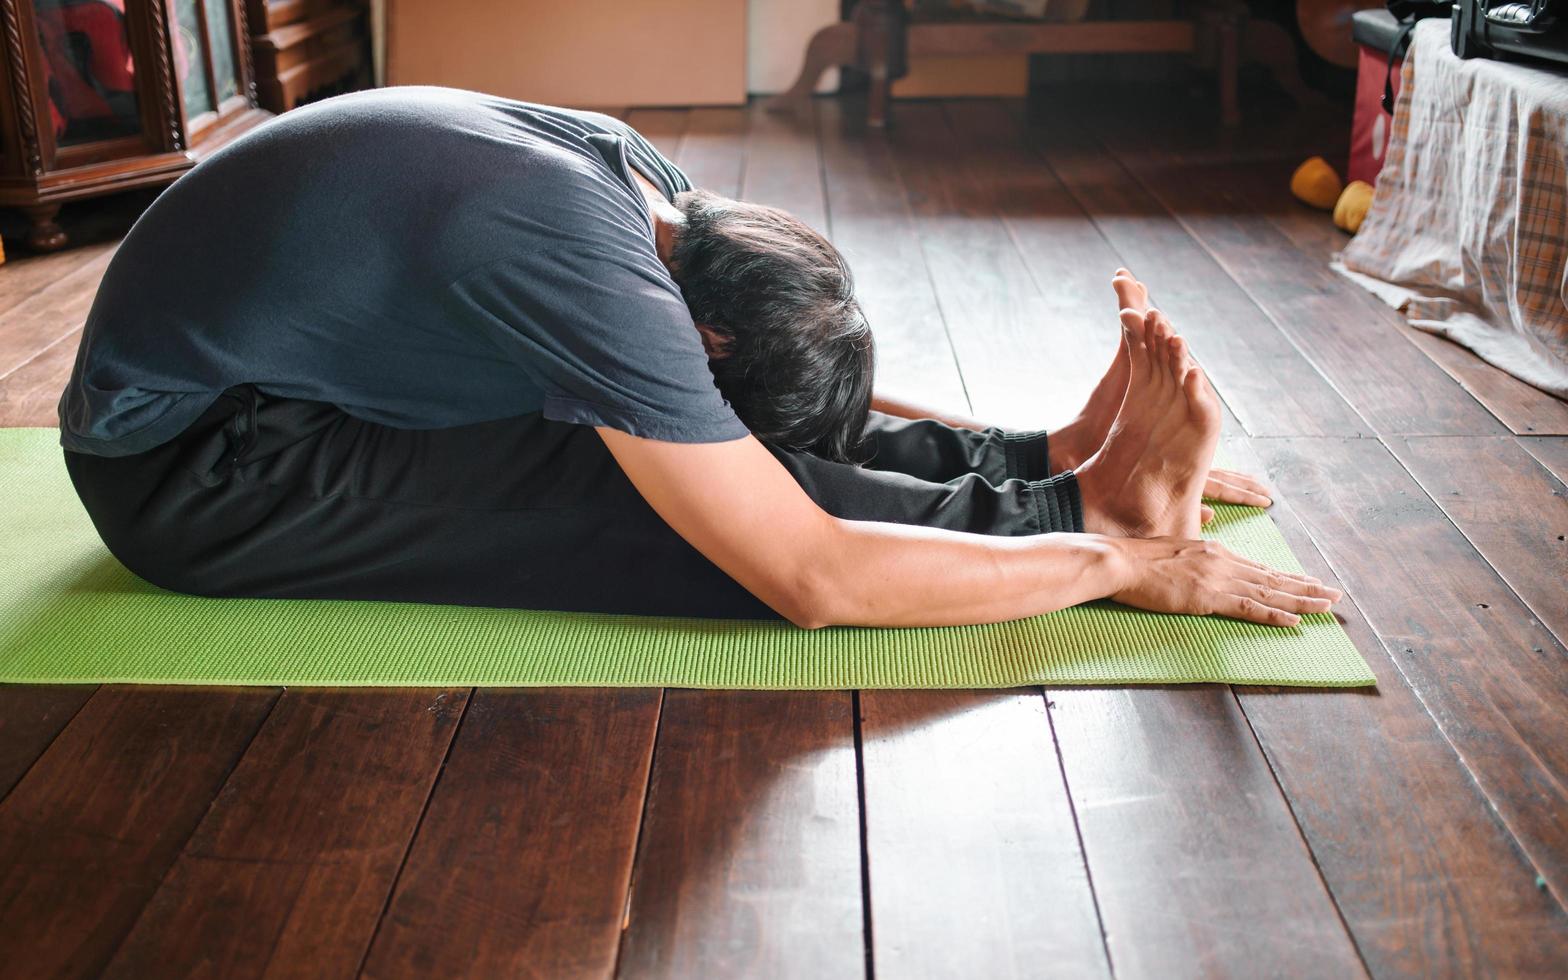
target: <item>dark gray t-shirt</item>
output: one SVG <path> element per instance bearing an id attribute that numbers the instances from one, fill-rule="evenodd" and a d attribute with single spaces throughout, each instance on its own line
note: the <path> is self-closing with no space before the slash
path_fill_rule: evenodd
<path id="1" fill-rule="evenodd" d="M 634 168 L 670 197 L 691 187 L 687 178 L 631 128 L 613 118 L 444 89 L 407 86 L 344 96 L 288 113 L 229 145 L 182 177 L 137 221 L 110 264 L 88 319 L 74 373 L 60 403 L 62 443 L 72 450 L 113 457 L 146 451 L 180 434 L 228 387 L 246 382 L 276 396 L 330 402 L 358 418 L 401 428 L 441 428 L 539 412 L 558 421 L 603 426 L 663 441 L 712 442 L 740 438 L 747 431 L 717 390 L 690 314 L 659 256 Z"/>

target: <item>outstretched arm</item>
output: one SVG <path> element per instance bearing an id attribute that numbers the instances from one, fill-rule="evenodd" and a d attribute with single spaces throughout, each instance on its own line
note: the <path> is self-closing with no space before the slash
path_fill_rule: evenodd
<path id="1" fill-rule="evenodd" d="M 1225 615 L 1278 626 L 1295 626 L 1301 613 L 1326 611 L 1339 594 L 1313 579 L 1271 571 L 1209 542 L 1162 539 L 1132 540 L 1085 534 L 1057 534 L 1004 538 L 877 522 L 839 520 L 820 509 L 761 444 L 750 437 L 723 443 L 681 444 L 652 441 L 600 427 L 601 437 L 642 496 L 677 533 L 771 608 L 798 625 L 933 626 L 995 622 L 1040 614 L 1106 596 L 1153 611 Z"/>

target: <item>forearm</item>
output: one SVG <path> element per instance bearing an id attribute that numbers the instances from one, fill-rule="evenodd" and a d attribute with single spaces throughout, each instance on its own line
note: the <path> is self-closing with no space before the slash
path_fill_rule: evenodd
<path id="1" fill-rule="evenodd" d="M 836 521 L 828 532 L 831 539 L 817 552 L 822 558 L 809 572 L 803 611 L 805 625 L 845 625 L 899 627 L 959 625 L 1002 621 L 1038 615 L 1111 595 L 1123 588 L 1128 575 L 1127 563 L 1115 539 L 1089 534 L 1054 534 L 1006 538 L 874 522 Z"/>

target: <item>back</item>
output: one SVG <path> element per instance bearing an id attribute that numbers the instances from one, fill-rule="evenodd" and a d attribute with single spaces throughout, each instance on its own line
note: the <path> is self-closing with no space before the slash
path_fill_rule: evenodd
<path id="1" fill-rule="evenodd" d="M 67 449 L 119 456 L 152 448 L 182 431 L 227 387 L 246 382 L 283 397 L 329 402 L 370 421 L 411 428 L 452 426 L 538 411 L 554 391 L 554 358 L 573 356 L 550 338 L 531 335 L 579 314 L 570 279 L 626 280 L 627 320 L 690 336 L 655 339 L 683 364 L 700 344 L 677 288 L 657 259 L 645 203 L 627 168 L 634 166 L 670 197 L 691 187 L 685 176 L 626 125 L 608 117 L 435 88 L 394 88 L 340 97 L 286 114 L 212 155 L 164 193 L 133 228 L 110 265 L 88 319 L 75 373 L 61 401 L 62 437 Z M 496 267 L 507 272 L 501 302 L 452 285 Z M 602 330 L 603 311 L 585 329 Z"/>

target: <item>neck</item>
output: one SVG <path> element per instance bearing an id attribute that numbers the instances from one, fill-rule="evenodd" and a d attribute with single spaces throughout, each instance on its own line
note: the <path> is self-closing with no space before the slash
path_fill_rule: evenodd
<path id="1" fill-rule="evenodd" d="M 654 230 L 657 255 L 667 268 L 673 270 L 671 259 L 676 234 L 684 224 L 684 217 L 651 181 L 633 168 L 633 175 L 642 191 L 647 205 L 648 214 Z"/>

